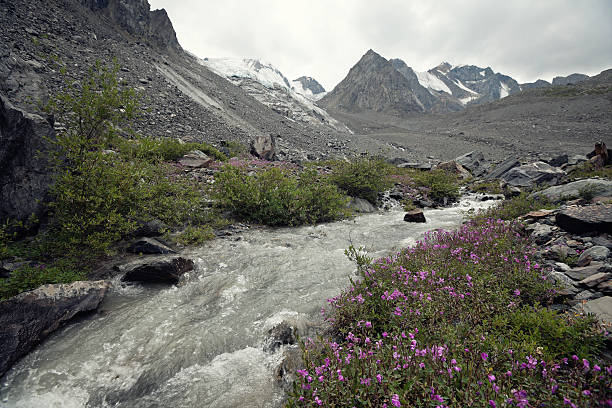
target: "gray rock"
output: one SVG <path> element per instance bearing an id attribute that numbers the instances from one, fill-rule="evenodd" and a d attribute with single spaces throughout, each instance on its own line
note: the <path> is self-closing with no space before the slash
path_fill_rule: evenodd
<path id="1" fill-rule="evenodd" d="M 549 276 L 562 286 L 562 287 L 572 289 L 577 292 L 577 290 L 574 286 L 575 282 L 571 279 L 565 274 L 561 272 L 558 272 L 554 271 L 549 274 Z"/>
<path id="2" fill-rule="evenodd" d="M 276 156 L 276 147 L 275 138 L 271 135 L 263 135 L 255 138 L 251 143 L 251 154 L 263 160 L 271 161 L 275 160 Z"/>
<path id="3" fill-rule="evenodd" d="M 463 180 L 470 178 L 472 176 L 469 170 L 467 169 L 459 163 L 453 160 L 454 161 L 450 161 L 437 164 L 435 169 L 441 169 L 452 174 L 459 176 Z"/>
<path id="4" fill-rule="evenodd" d="M 479 151 L 472 151 L 454 159 L 454 161 L 458 163 L 472 173 L 477 173 L 477 171 L 484 163 L 484 154 Z"/>
<path id="5" fill-rule="evenodd" d="M 568 265 L 564 263 L 560 262 L 556 262 L 555 264 L 555 268 L 557 271 L 566 272 L 572 269 L 571 268 L 569 265 Z"/>
<path id="6" fill-rule="evenodd" d="M 15 107 L 0 95 L 0 222 L 9 219 L 25 221 L 33 214 L 40 218 L 45 207 L 45 201 L 52 177 L 48 168 L 48 163 L 44 154 L 38 154 L 47 150 L 45 138 L 54 138 L 55 133 L 52 125 L 40 116 L 27 113 Z"/>
<path id="7" fill-rule="evenodd" d="M 283 345 L 292 345 L 296 343 L 297 339 L 298 332 L 296 328 L 283 321 L 279 324 L 268 331 L 268 337 L 264 341 L 263 350 L 267 352 L 274 352 Z"/>
<path id="8" fill-rule="evenodd" d="M 379 211 L 376 206 L 375 206 L 367 200 L 360 198 L 356 197 L 352 197 L 348 204 L 349 208 L 359 213 L 371 213 Z"/>
<path id="9" fill-rule="evenodd" d="M 51 333 L 66 323 L 77 314 L 97 309 L 110 286 L 110 282 L 100 281 L 80 281 L 67 284 L 44 285 L 35 290 L 23 293 L 4 301 L 0 302 L 0 377 L 19 359 L 25 355 Z"/>
<path id="10" fill-rule="evenodd" d="M 604 264 L 600 262 L 592 262 L 589 266 L 581 267 L 574 268 L 569 271 L 565 272 L 565 274 L 576 281 L 580 281 L 602 271 Z"/>
<path id="11" fill-rule="evenodd" d="M 536 185 L 544 183 L 551 184 L 556 184 L 565 174 L 565 172 L 549 165 L 543 162 L 536 162 L 513 168 L 500 177 L 512 186 L 527 187 L 532 187 Z"/>
<path id="12" fill-rule="evenodd" d="M 601 283 L 608 281 L 612 276 L 612 274 L 603 272 L 599 272 L 584 279 L 579 282 L 580 285 L 585 286 L 590 288 L 598 286 Z"/>
<path id="13" fill-rule="evenodd" d="M 534 240 L 536 244 L 540 245 L 544 244 L 550 240 L 552 236 L 553 231 L 551 226 L 543 224 L 537 223 L 534 226 L 533 231 L 531 235 Z"/>
<path id="14" fill-rule="evenodd" d="M 571 166 L 574 165 L 584 162 L 588 160 L 585 155 L 573 155 L 568 158 L 568 162 L 567 164 Z"/>
<path id="15" fill-rule="evenodd" d="M 519 161 L 513 158 L 510 158 L 496 166 L 486 175 L 485 179 L 495 179 L 500 178 L 509 171 L 514 168 L 520 165 Z"/>
<path id="16" fill-rule="evenodd" d="M 155 256 L 137 260 L 123 265 L 116 266 L 116 269 L 125 274 L 122 279 L 124 281 L 150 283 L 165 283 L 176 284 L 184 273 L 194 269 L 194 265 L 193 261 L 179 256 Z"/>
<path id="17" fill-rule="evenodd" d="M 612 233 L 612 204 L 605 204 L 603 205 L 593 205 L 581 207 L 569 207 L 562 211 L 556 214 L 555 219 L 557 225 L 566 231 L 573 233 L 581 234 L 593 232 L 608 233 Z"/>
<path id="18" fill-rule="evenodd" d="M 546 259 L 551 259 L 557 261 L 567 258 L 569 254 L 569 248 L 565 245 L 561 245 L 555 244 L 557 245 L 553 245 L 544 252 L 543 255 Z"/>
<path id="19" fill-rule="evenodd" d="M 592 179 L 584 179 L 565 184 L 554 186 L 531 194 L 532 197 L 545 197 L 554 202 L 564 200 L 577 198 L 587 193 L 591 193 L 598 197 L 612 197 L 612 180 Z"/>
<path id="20" fill-rule="evenodd" d="M 195 151 L 190 152 L 182 157 L 179 161 L 180 164 L 186 167 L 195 168 L 207 168 L 213 163 L 213 159 L 208 156 L 202 152 L 198 150 L 193 150 Z"/>
<path id="21" fill-rule="evenodd" d="M 588 257 L 593 261 L 604 261 L 610 255 L 610 251 L 607 247 L 601 246 L 593 246 L 582 253 L 578 259 L 578 263 L 581 263 L 582 260 Z"/>
<path id="22" fill-rule="evenodd" d="M 583 306 L 577 305 L 576 309 L 585 313 L 589 314 L 593 314 L 597 316 L 601 320 L 609 324 L 612 324 L 612 297 L 609 296 L 605 296 L 600 298 L 586 302 Z"/>
<path id="23" fill-rule="evenodd" d="M 127 249 L 127 251 L 132 253 L 139 254 L 166 254 L 175 253 L 175 251 L 166 245 L 152 238 L 142 238 L 131 244 Z"/>
<path id="24" fill-rule="evenodd" d="M 415 209 L 410 211 L 409 211 L 405 214 L 404 219 L 404 221 L 408 222 L 419 223 L 425 223 L 426 221 L 423 211 L 419 209 Z"/>
<path id="25" fill-rule="evenodd" d="M 591 242 L 595 245 L 608 247 L 606 248 L 611 249 L 612 249 L 612 241 L 607 238 L 609 237 L 603 236 L 598 236 L 591 238 Z"/>
<path id="26" fill-rule="evenodd" d="M 545 160 L 545 162 L 554 167 L 559 167 L 563 165 L 564 164 L 568 163 L 568 159 L 569 159 L 567 154 L 562 154 L 557 156 L 556 156 L 548 160 Z"/>
<path id="27" fill-rule="evenodd" d="M 398 168 L 409 168 L 423 170 L 431 170 L 433 169 L 435 165 L 431 163 L 408 162 L 397 165 Z"/>
<path id="28" fill-rule="evenodd" d="M 578 301 L 594 299 L 599 297 L 601 296 L 598 296 L 594 293 L 588 290 L 585 290 L 575 295 L 574 299 Z"/>

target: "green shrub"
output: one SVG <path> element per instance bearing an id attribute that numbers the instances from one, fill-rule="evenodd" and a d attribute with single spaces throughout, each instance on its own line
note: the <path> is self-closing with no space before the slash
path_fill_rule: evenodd
<path id="1" fill-rule="evenodd" d="M 336 162 L 333 166 L 331 181 L 350 196 L 363 198 L 376 205 L 378 194 L 392 187 L 393 183 L 390 178 L 390 167 L 383 159 L 365 158 L 361 158 L 348 163 L 342 162 Z"/>
<path id="2" fill-rule="evenodd" d="M 513 220 L 532 211 L 543 209 L 552 209 L 556 207 L 548 200 L 544 197 L 530 197 L 528 193 L 523 192 L 519 195 L 503 201 L 497 205 L 475 214 L 474 219 L 481 219 L 498 218 L 504 220 Z"/>
<path id="3" fill-rule="evenodd" d="M 70 283 L 79 280 L 85 280 L 87 277 L 88 268 L 82 266 L 78 266 L 65 262 L 61 262 L 49 265 L 43 264 L 23 266 L 12 272 L 10 278 L 6 279 L 0 279 L 0 299 L 7 299 L 20 293 L 25 291 L 34 289 L 44 284 L 63 283 Z"/>
<path id="4" fill-rule="evenodd" d="M 593 163 L 589 161 L 586 161 L 575 166 L 568 171 L 568 176 L 569 180 L 574 180 L 590 178 L 600 178 L 610 180 L 612 180 L 612 166 L 606 166 L 600 169 L 596 169 Z"/>
<path id="5" fill-rule="evenodd" d="M 173 161 L 180 158 L 189 152 L 194 150 L 198 150 L 219 161 L 227 161 L 227 157 L 217 149 L 207 143 L 187 142 L 181 143 L 178 139 L 168 138 L 156 139 L 152 138 L 142 137 L 131 143 L 127 141 L 124 144 L 124 150 L 133 157 L 143 160 L 153 160 L 158 159 L 164 161 Z"/>
<path id="6" fill-rule="evenodd" d="M 460 183 L 457 176 L 441 169 L 437 169 L 429 171 L 422 171 L 416 170 L 412 171 L 410 175 L 418 187 L 424 187 L 428 189 L 427 195 L 433 200 L 438 201 L 448 198 L 452 201 L 456 200 L 459 196 Z"/>
<path id="7" fill-rule="evenodd" d="M 500 186 L 499 180 L 493 180 L 491 181 L 485 181 L 474 184 L 470 188 L 471 191 L 476 193 L 495 194 L 503 194 L 503 190 Z"/>
<path id="8" fill-rule="evenodd" d="M 227 164 L 216 177 L 216 190 L 214 195 L 221 207 L 229 211 L 237 218 L 258 223 L 276 226 L 289 226 L 337 220 L 347 215 L 346 205 L 347 201 L 346 197 L 340 193 L 336 187 L 318 174 L 315 170 L 306 170 L 298 176 L 292 175 L 289 171 L 276 168 L 269 168 L 250 176 L 246 171 Z"/>
<path id="9" fill-rule="evenodd" d="M 205 242 L 214 238 L 213 229 L 208 225 L 196 226 L 188 225 L 179 235 L 175 237 L 176 242 L 186 246 L 191 245 L 199 245 Z"/>

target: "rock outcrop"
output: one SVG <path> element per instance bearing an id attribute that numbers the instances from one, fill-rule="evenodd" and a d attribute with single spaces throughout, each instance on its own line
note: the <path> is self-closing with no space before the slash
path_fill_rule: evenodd
<path id="1" fill-rule="evenodd" d="M 254 139 L 251 143 L 251 154 L 263 160 L 272 161 L 276 159 L 276 145 L 275 138 L 270 135 L 263 135 Z"/>
<path id="2" fill-rule="evenodd" d="M 122 265 L 115 267 L 118 271 L 124 273 L 122 280 L 130 282 L 155 283 L 165 283 L 174 284 L 178 283 L 181 276 L 195 267 L 193 261 L 179 256 L 167 256 L 158 256 L 148 257 L 141 259 Z"/>
<path id="3" fill-rule="evenodd" d="M 556 222 L 560 227 L 569 232 L 576 233 L 603 232 L 612 233 L 612 204 L 594 205 L 582 207 L 569 207 L 560 212 L 556 216 Z"/>
<path id="4" fill-rule="evenodd" d="M 52 125 L 41 116 L 30 114 L 13 106 L 8 100 L 0 95 L 0 222 L 7 219 L 26 221 L 31 214 L 35 214 L 39 219 L 44 211 L 45 199 L 52 178 L 48 167 L 48 163 L 43 153 L 46 149 L 45 138 L 54 138 L 54 130 Z"/>
<path id="5" fill-rule="evenodd" d="M 35 290 L 23 293 L 10 299 L 0 302 L 0 377 L 19 359 L 25 355 L 52 332 L 56 330 L 78 314 L 95 310 L 100 304 L 110 286 L 109 282 L 101 281 L 90 282 L 84 281 L 79 281 L 69 284 L 44 285 Z"/>
<path id="6" fill-rule="evenodd" d="M 594 197 L 612 197 L 612 181 L 601 179 L 585 179 L 550 187 L 532 194 L 533 197 L 545 197 L 549 200 L 555 202 L 565 199 L 573 199 L 578 198 L 582 195 L 588 194 Z"/>
<path id="7" fill-rule="evenodd" d="M 552 185 L 556 184 L 565 174 L 565 172 L 557 168 L 551 166 L 543 162 L 536 162 L 512 168 L 500 177 L 512 186 L 525 187 L 530 187 L 544 183 Z"/>

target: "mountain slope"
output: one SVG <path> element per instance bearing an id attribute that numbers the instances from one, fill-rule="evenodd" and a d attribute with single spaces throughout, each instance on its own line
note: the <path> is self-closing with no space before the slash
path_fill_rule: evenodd
<path id="1" fill-rule="evenodd" d="M 334 131 L 345 132 L 350 132 L 348 128 L 329 115 L 326 111 L 313 103 L 316 99 L 311 90 L 305 90 L 299 82 L 295 86 L 272 64 L 253 59 L 209 58 L 205 58 L 199 61 L 209 69 L 231 82 L 262 103 L 281 115 L 291 120 L 307 124 L 319 128 L 328 128 Z"/>
<path id="2" fill-rule="evenodd" d="M 319 105 L 325 108 L 354 113 L 369 111 L 395 115 L 403 115 L 416 112 L 425 112 L 425 107 L 416 96 L 405 77 L 393 67 L 393 64 L 372 50 L 369 50 L 356 65 L 352 67 L 348 74 L 335 88 L 319 101 Z"/>

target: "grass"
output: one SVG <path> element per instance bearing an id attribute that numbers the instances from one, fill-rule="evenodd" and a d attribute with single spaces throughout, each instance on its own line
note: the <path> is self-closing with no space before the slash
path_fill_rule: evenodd
<path id="1" fill-rule="evenodd" d="M 484 220 L 491 218 L 495 218 L 505 220 L 514 220 L 521 216 L 533 211 L 541 209 L 553 209 L 557 207 L 544 197 L 533 198 L 529 196 L 529 193 L 523 192 L 520 195 L 504 200 L 497 205 L 477 213 L 472 216 L 473 219 Z"/>
<path id="2" fill-rule="evenodd" d="M 428 233 L 422 241 L 389 257 L 378 259 L 362 269 L 362 279 L 351 283 L 349 288 L 329 301 L 329 310 L 324 312 L 332 330 L 331 338 L 305 339 L 302 344 L 304 368 L 299 371 L 286 407 L 455 407 L 600 406 L 608 399 L 612 369 L 598 362 L 596 357 L 603 348 L 603 337 L 593 317 L 560 315 L 540 305 L 550 302 L 554 295 L 555 286 L 532 258 L 533 251 L 517 224 L 490 219 L 480 224 L 470 223 L 455 232 L 436 231 Z"/>
<path id="3" fill-rule="evenodd" d="M 599 178 L 608 180 L 612 180 L 612 166 L 605 166 L 600 169 L 596 169 L 594 165 L 590 162 L 586 161 L 574 167 L 568 174 L 569 180 L 573 181 L 581 179 L 592 178 Z"/>

